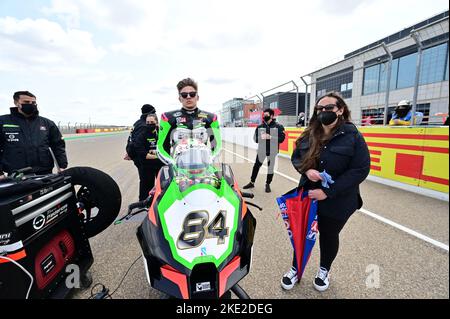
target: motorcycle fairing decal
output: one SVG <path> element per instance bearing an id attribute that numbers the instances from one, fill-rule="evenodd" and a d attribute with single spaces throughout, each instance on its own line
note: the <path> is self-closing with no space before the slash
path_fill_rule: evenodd
<path id="1" fill-rule="evenodd" d="M 165 238 L 169 244 L 174 259 L 187 268 L 192 270 L 196 264 L 201 263 L 212 262 L 218 268 L 233 250 L 235 233 L 237 230 L 240 211 L 240 202 L 239 198 L 231 187 L 223 179 L 219 190 L 210 185 L 204 184 L 193 185 L 181 194 L 175 181 L 172 181 L 158 205 L 158 214 Z M 198 212 L 209 219 L 206 224 L 212 225 L 213 230 L 215 226 L 210 223 L 216 220 L 223 211 L 226 206 L 226 218 L 225 223 L 227 234 L 224 238 L 219 239 L 203 234 L 205 238 L 200 245 L 190 248 L 181 247 L 177 244 L 184 232 L 183 227 L 187 215 Z M 204 212 L 208 204 L 204 202 L 209 198 L 215 198 L 214 202 L 209 205 L 215 209 L 211 211 Z M 200 196 L 201 200 L 191 200 Z M 220 244 L 220 239 L 224 242 Z"/>
<path id="2" fill-rule="evenodd" d="M 237 256 L 220 272 L 219 277 L 219 297 L 221 297 L 225 292 L 226 287 L 227 285 L 227 281 L 230 276 L 240 265 L 240 258 L 241 257 Z"/>
<path id="3" fill-rule="evenodd" d="M 242 210 L 241 220 L 243 220 L 247 212 L 248 208 L 246 203 L 245 200 L 242 200 L 242 207 L 241 212 Z M 240 190 L 236 180 L 234 182 L 234 188 L 237 192 L 242 199 L 242 194 Z"/>
<path id="4" fill-rule="evenodd" d="M 189 299 L 188 286 L 187 279 L 186 275 L 183 274 L 175 270 L 171 267 L 166 265 L 161 267 L 161 272 L 164 277 L 169 280 L 176 284 L 179 288 L 183 299 Z"/>

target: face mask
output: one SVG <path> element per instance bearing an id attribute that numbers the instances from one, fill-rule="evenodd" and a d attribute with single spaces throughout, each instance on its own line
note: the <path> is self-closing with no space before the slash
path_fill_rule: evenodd
<path id="1" fill-rule="evenodd" d="M 21 104 L 21 108 L 22 112 L 26 114 L 27 115 L 31 115 L 37 112 L 37 105 L 35 104 Z"/>
<path id="2" fill-rule="evenodd" d="M 156 128 L 156 124 L 152 123 L 153 124 L 147 124 L 147 127 L 152 131 L 154 131 Z"/>
<path id="3" fill-rule="evenodd" d="M 410 109 L 397 109 L 396 112 L 397 115 L 401 118 L 405 117 L 408 114 L 409 110 Z"/>
<path id="4" fill-rule="evenodd" d="M 335 112 L 331 111 L 326 111 L 319 113 L 318 118 L 318 120 L 324 125 L 329 125 L 333 123 L 337 118 L 337 114 Z"/>
<path id="5" fill-rule="evenodd" d="M 267 122 L 271 119 L 271 116 L 264 116 L 264 121 Z"/>

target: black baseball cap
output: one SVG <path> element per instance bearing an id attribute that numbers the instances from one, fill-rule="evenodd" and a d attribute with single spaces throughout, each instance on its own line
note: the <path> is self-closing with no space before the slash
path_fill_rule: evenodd
<path id="1" fill-rule="evenodd" d="M 154 107 L 152 105 L 148 104 L 144 104 L 141 109 L 143 115 L 144 114 L 152 114 L 156 113 L 156 111 Z"/>

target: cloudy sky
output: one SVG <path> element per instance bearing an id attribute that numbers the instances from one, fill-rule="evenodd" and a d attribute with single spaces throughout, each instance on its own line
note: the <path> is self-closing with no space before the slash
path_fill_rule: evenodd
<path id="1" fill-rule="evenodd" d="M 248 97 L 291 80 L 301 84 L 300 77 L 345 54 L 448 9 L 448 0 L 321 0 L 315 1 L 293 0 L 229 0 L 225 1 L 203 0 L 182 1 L 178 0 L 0 0 L 0 114 L 8 113 L 14 90 L 28 90 L 37 95 L 41 114 L 55 121 L 131 125 L 139 115 L 141 104 L 152 103 L 159 113 L 179 107 L 176 84 L 180 79 L 190 76 L 199 82 L 200 105 L 204 110 L 217 111 L 224 102 L 235 97 Z"/>

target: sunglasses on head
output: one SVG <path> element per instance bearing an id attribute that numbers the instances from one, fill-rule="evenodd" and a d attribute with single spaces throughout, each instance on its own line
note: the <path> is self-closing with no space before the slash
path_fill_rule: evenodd
<path id="1" fill-rule="evenodd" d="M 184 92 L 180 93 L 180 96 L 185 99 L 188 97 L 188 96 L 192 98 L 196 97 L 197 93 L 198 92 L 192 91 L 194 92 Z"/>
<path id="2" fill-rule="evenodd" d="M 318 105 L 315 107 L 316 111 L 322 111 L 324 109 L 327 111 L 331 111 L 336 107 L 338 106 L 334 104 L 329 104 L 324 106 Z"/>

